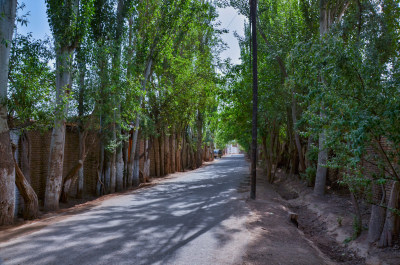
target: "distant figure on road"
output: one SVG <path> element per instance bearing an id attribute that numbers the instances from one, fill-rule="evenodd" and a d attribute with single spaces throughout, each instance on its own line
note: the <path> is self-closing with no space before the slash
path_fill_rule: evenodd
<path id="1" fill-rule="evenodd" d="M 216 157 L 221 158 L 222 156 L 222 150 L 219 149 L 215 149 L 214 152 L 214 158 L 218 158 Z"/>

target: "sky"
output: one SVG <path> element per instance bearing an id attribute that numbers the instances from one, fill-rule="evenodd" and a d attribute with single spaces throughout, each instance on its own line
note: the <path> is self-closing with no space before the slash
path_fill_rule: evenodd
<path id="1" fill-rule="evenodd" d="M 222 52 L 221 57 L 222 59 L 231 58 L 232 63 L 236 64 L 240 64 L 240 50 L 237 39 L 233 36 L 235 31 L 242 36 L 244 35 L 244 25 L 245 17 L 238 14 L 234 8 L 230 7 L 217 9 L 220 15 L 219 19 L 221 22 L 220 28 L 225 28 L 229 30 L 229 33 L 223 35 L 222 38 L 224 42 L 228 44 L 228 48 Z M 45 0 L 24 0 L 20 2 L 25 3 L 25 7 L 22 11 L 18 9 L 19 15 L 25 14 L 29 11 L 28 22 L 27 26 L 18 25 L 18 33 L 25 34 L 31 31 L 34 39 L 43 39 L 46 35 L 51 37 L 51 33 L 47 19 Z"/>

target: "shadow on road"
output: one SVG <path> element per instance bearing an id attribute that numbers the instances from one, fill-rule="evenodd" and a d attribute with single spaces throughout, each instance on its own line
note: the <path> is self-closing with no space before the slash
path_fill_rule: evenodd
<path id="1" fill-rule="evenodd" d="M 214 238 L 218 243 L 218 247 L 222 247 L 230 242 L 239 229 L 224 226 L 222 222 L 232 217 L 239 217 L 249 214 L 240 202 L 240 196 L 245 196 L 237 192 L 238 187 L 248 176 L 248 167 L 242 155 L 223 158 L 211 165 L 194 171 L 183 174 L 179 177 L 168 180 L 148 189 L 138 190 L 131 194 L 113 198 L 88 211 L 66 219 L 51 225 L 35 233 L 0 244 L 0 256 L 6 264 L 135 264 L 166 264 L 177 255 L 180 249 L 211 230 Z"/>

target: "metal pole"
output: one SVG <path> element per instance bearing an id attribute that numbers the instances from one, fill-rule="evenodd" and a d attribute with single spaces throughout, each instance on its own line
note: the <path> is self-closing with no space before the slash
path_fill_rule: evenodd
<path id="1" fill-rule="evenodd" d="M 252 54 L 253 62 L 252 60 L 253 66 L 253 102 L 252 125 L 252 143 L 251 172 L 251 188 L 250 195 L 251 199 L 256 199 L 256 176 L 257 154 L 257 121 L 258 99 L 258 89 L 257 66 L 257 37 L 256 24 L 256 20 L 257 0 L 250 0 L 250 16 L 251 20 Z"/>

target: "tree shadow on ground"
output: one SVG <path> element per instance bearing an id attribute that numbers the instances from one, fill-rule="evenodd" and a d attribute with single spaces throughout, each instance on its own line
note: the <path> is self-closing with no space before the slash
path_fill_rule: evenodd
<path id="1" fill-rule="evenodd" d="M 76 215 L 49 226 L 37 232 L 0 244 L 0 255 L 6 264 L 161 264 L 165 264 L 172 260 L 182 248 L 211 230 L 219 248 L 233 240 L 233 235 L 241 230 L 224 226 L 223 221 L 233 217 L 241 217 L 248 214 L 246 208 L 239 205 L 240 196 L 237 192 L 238 185 L 248 174 L 248 167 L 242 156 L 226 158 L 207 167 L 190 172 L 178 178 L 172 179 L 145 190 L 138 190 L 131 194 L 112 198 L 87 212 Z"/>

